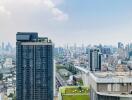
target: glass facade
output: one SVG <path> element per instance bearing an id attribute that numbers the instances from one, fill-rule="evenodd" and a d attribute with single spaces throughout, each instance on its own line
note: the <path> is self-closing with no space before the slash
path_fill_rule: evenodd
<path id="1" fill-rule="evenodd" d="M 27 45 L 23 45 L 23 42 L 19 41 L 17 41 L 16 46 L 16 51 L 17 49 L 16 56 L 17 60 L 16 64 L 17 64 L 16 68 L 17 72 L 17 85 L 16 83 L 17 100 L 53 100 L 53 45 L 51 44 L 45 44 L 44 42 L 44 45 L 40 44 L 38 45 L 34 42 L 33 41 L 32 45 L 28 45 L 28 43 L 26 40 Z"/>
<path id="2" fill-rule="evenodd" d="M 101 58 L 102 54 L 100 53 L 99 49 L 89 49 L 88 51 L 89 59 L 88 57 L 89 63 L 89 65 L 90 69 L 89 67 L 90 71 L 96 71 L 101 70 Z"/>

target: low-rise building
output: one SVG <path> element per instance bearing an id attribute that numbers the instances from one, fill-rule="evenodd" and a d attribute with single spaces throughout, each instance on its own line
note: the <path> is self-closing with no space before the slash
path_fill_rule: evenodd
<path id="1" fill-rule="evenodd" d="M 11 87 L 8 87 L 7 90 L 7 96 L 11 95 L 9 94 L 14 94 L 15 92 L 15 88 Z"/>

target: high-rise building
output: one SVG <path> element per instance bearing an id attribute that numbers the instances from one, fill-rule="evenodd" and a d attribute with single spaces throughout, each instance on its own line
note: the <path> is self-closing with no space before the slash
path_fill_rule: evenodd
<path id="1" fill-rule="evenodd" d="M 3 41 L 2 43 L 2 50 L 6 49 L 5 48 L 5 45 Z"/>
<path id="2" fill-rule="evenodd" d="M 108 47 L 102 47 L 101 49 L 101 53 L 104 54 L 108 55 L 111 54 L 111 49 Z"/>
<path id="3" fill-rule="evenodd" d="M 93 50 L 91 49 L 89 49 L 88 54 L 89 58 L 88 56 L 89 64 L 90 71 L 94 70 L 91 68 L 93 68 L 92 65 L 92 54 Z"/>
<path id="4" fill-rule="evenodd" d="M 120 48 L 124 48 L 124 47 L 123 43 L 119 42 L 118 43 L 118 50 Z"/>
<path id="5" fill-rule="evenodd" d="M 129 55 L 130 47 L 128 43 L 125 47 L 125 58 L 129 58 Z"/>
<path id="6" fill-rule="evenodd" d="M 88 52 L 89 56 L 89 63 L 90 71 L 102 70 L 101 69 L 101 58 L 102 54 L 100 53 L 99 49 L 89 49 L 89 54 Z"/>
<path id="7" fill-rule="evenodd" d="M 129 55 L 129 59 L 132 59 L 132 51 L 131 51 L 127 54 Z"/>
<path id="8" fill-rule="evenodd" d="M 16 36 L 16 41 L 17 39 L 16 46 L 16 79 L 17 77 L 16 84 L 16 100 L 53 100 L 53 44 L 48 38 L 42 37 L 38 37 L 38 33 L 28 33 L 18 32 Z"/>

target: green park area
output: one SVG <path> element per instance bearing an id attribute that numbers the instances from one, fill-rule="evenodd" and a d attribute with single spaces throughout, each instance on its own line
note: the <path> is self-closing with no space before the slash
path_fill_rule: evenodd
<path id="1" fill-rule="evenodd" d="M 62 100 L 90 100 L 89 91 L 90 89 L 88 87 L 84 87 L 83 85 L 83 87 L 73 86 L 68 86 L 60 88 L 59 92 L 61 92 Z"/>
<path id="2" fill-rule="evenodd" d="M 64 98 L 61 100 L 90 100 L 90 96 L 86 95 L 67 95 L 69 96 L 65 95 L 61 98 Z"/>

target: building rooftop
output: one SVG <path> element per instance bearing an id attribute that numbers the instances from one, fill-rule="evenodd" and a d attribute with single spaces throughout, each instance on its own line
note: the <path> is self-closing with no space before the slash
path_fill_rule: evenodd
<path id="1" fill-rule="evenodd" d="M 90 89 L 88 87 L 84 87 L 83 85 L 83 87 L 73 86 L 67 86 L 65 87 L 61 87 L 59 90 L 60 95 L 61 93 L 62 99 L 63 100 L 90 100 L 89 91 Z"/>
<path id="2" fill-rule="evenodd" d="M 102 71 L 98 71 L 90 72 L 88 69 L 77 66 L 74 67 L 85 73 L 90 75 L 91 78 L 97 83 L 132 83 L 132 72 L 130 71 L 120 71 L 122 72 L 118 71 L 108 71 L 104 72 Z"/>
<path id="3" fill-rule="evenodd" d="M 65 94 L 76 93 L 87 94 L 89 92 L 89 88 L 88 87 L 80 86 L 64 86 L 66 87 L 61 87 L 59 90 L 60 93 Z"/>
<path id="4" fill-rule="evenodd" d="M 132 75 L 130 71 L 128 72 L 114 72 L 110 71 L 104 72 L 98 71 L 100 72 L 95 71 L 97 72 L 90 72 L 91 77 L 98 83 L 131 83 L 132 81 Z"/>
<path id="5" fill-rule="evenodd" d="M 38 33 L 36 32 L 17 32 L 16 37 L 17 42 L 18 41 L 27 42 L 39 42 L 43 43 L 41 42 L 46 43 L 51 43 L 53 42 L 46 37 L 38 37 Z"/>

